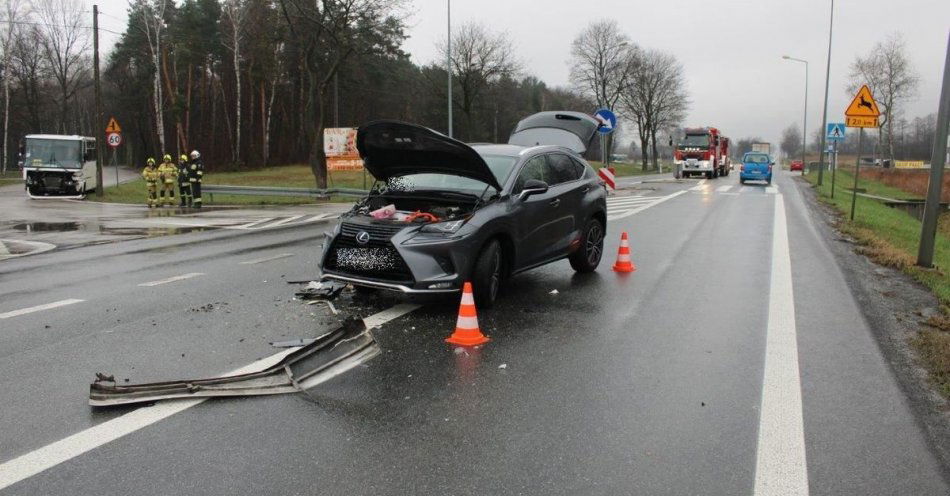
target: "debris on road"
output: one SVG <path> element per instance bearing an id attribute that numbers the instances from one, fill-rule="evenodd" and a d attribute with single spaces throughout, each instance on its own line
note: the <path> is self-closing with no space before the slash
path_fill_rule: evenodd
<path id="1" fill-rule="evenodd" d="M 302 300 L 330 300 L 336 298 L 346 285 L 337 281 L 321 282 L 311 281 L 301 290 L 296 292 L 294 295 Z"/>
<path id="2" fill-rule="evenodd" d="M 204 379 L 194 379 L 133 385 L 115 385 L 113 376 L 97 374 L 97 380 L 89 386 L 89 404 L 93 406 L 106 406 L 149 402 L 166 399 L 229 396 L 250 396 L 302 392 L 366 362 L 380 353 L 380 347 L 363 321 L 357 318 L 351 318 L 344 321 L 340 327 L 321 336 L 289 354 L 277 363 L 258 372 Z M 107 385 L 100 382 L 112 379 L 114 384 Z"/>
<path id="3" fill-rule="evenodd" d="M 290 340 L 270 342 L 269 344 L 273 347 L 282 348 L 288 348 L 304 346 L 311 344 L 317 340 L 317 338 L 299 338 Z"/>
<path id="4" fill-rule="evenodd" d="M 554 295 L 560 294 L 558 293 L 560 292 L 556 289 L 555 289 L 551 291 L 550 290 L 549 294 Z"/>
<path id="5" fill-rule="evenodd" d="M 503 363 L 498 366 L 499 369 L 505 369 L 507 368 L 507 364 L 505 363 Z"/>

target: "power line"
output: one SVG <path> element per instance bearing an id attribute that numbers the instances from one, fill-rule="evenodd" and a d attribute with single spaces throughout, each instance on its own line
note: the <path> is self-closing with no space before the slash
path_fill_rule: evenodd
<path id="1" fill-rule="evenodd" d="M 0 23 L 7 24 L 25 25 L 49 27 L 62 28 L 69 28 L 74 27 L 92 30 L 94 27 L 79 24 L 75 25 L 64 25 L 26 21 L 18 21 L 0 20 Z M 98 30 L 121 36 L 124 34 L 99 27 Z"/>

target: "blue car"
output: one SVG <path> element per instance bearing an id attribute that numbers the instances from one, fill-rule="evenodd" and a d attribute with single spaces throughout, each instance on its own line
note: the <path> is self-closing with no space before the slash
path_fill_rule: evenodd
<path id="1" fill-rule="evenodd" d="M 748 152 L 743 155 L 742 164 L 740 167 L 740 183 L 744 183 L 751 180 L 756 181 L 766 181 L 769 185 L 772 180 L 772 172 L 774 161 L 768 154 L 759 152 Z"/>

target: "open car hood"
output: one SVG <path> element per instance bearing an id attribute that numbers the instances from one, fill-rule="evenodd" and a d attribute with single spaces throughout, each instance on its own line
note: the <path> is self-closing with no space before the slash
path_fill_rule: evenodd
<path id="1" fill-rule="evenodd" d="M 500 191 L 502 187 L 482 157 L 468 145 L 425 127 L 398 121 L 383 120 L 372 122 L 360 127 L 357 133 L 356 145 L 367 169 L 375 178 L 382 180 L 409 174 L 430 173 L 454 175 L 474 179 L 485 183 Z"/>
<path id="2" fill-rule="evenodd" d="M 534 114 L 520 121 L 509 138 L 508 144 L 523 146 L 550 145 L 567 147 L 578 153 L 582 154 L 588 149 L 599 126 L 598 121 L 589 115 L 580 112 L 566 111 L 546 111 Z"/>

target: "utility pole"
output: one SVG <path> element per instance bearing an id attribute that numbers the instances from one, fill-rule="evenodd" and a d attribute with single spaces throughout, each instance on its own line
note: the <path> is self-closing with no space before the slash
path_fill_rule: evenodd
<path id="1" fill-rule="evenodd" d="M 339 110 L 340 104 L 339 100 L 338 71 L 334 72 L 334 127 L 338 128 L 340 127 L 339 116 Z"/>
<path id="2" fill-rule="evenodd" d="M 829 30 L 829 35 L 828 52 L 826 70 L 826 79 L 822 123 L 820 136 L 819 161 L 819 173 L 817 181 L 818 186 L 822 185 L 824 165 L 825 135 L 825 131 L 827 124 L 828 90 L 829 89 L 830 67 L 832 43 L 833 24 L 834 4 L 834 0 L 831 0 L 831 10 Z M 807 129 L 805 133 L 807 137 Z"/>
<path id="3" fill-rule="evenodd" d="M 103 132 L 102 121 L 103 123 L 102 113 L 101 90 L 99 64 L 99 43 L 98 20 L 98 6 L 93 4 L 93 33 L 94 55 L 94 75 L 96 115 L 94 132 L 96 147 L 96 176 L 97 182 L 96 195 L 101 198 L 104 194 L 104 186 L 102 156 L 102 142 L 101 135 Z"/>
<path id="4" fill-rule="evenodd" d="M 802 149 L 801 153 L 802 159 L 802 175 L 805 176 L 806 166 L 807 136 L 807 123 L 808 101 L 808 82 L 809 80 L 808 61 L 788 56 L 789 55 L 783 55 L 783 59 L 804 63 L 805 65 L 805 77 L 804 100 Z"/>
<path id="5" fill-rule="evenodd" d="M 453 116 L 452 93 L 452 75 L 451 56 L 452 52 L 451 33 L 451 0 L 447 0 L 447 44 L 446 57 L 447 85 L 447 93 L 448 97 L 447 101 L 448 109 L 448 136 L 453 138 Z"/>
<path id="6" fill-rule="evenodd" d="M 950 124 L 950 35 L 948 35 L 947 51 L 945 61 L 942 87 L 938 109 L 937 124 L 933 144 L 931 160 L 930 178 L 924 212 L 917 264 L 919 266 L 929 268 L 933 266 L 934 245 L 939 212 L 943 173 L 947 158 L 948 128 Z"/>

